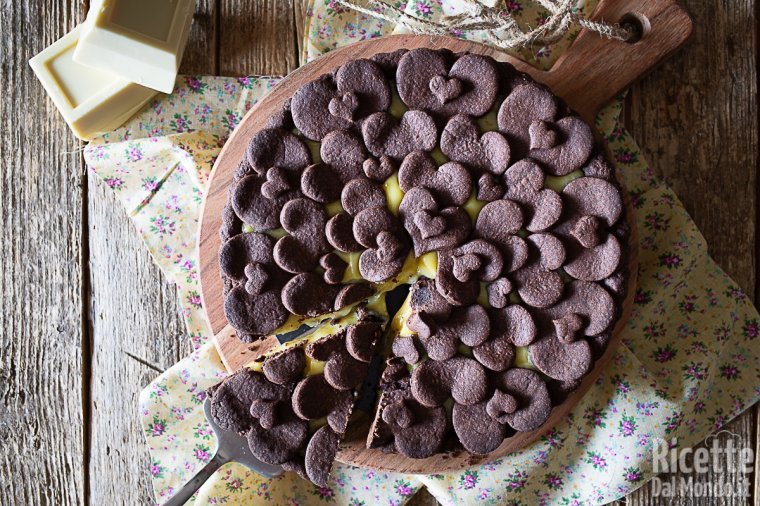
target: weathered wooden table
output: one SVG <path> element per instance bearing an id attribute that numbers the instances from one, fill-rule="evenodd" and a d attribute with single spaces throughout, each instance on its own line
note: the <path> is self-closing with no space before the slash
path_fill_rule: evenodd
<path id="1" fill-rule="evenodd" d="M 147 471 L 149 459 L 136 411 L 138 392 L 158 374 L 190 352 L 173 288 L 163 280 L 114 195 L 97 177 L 87 174 L 77 141 L 68 130 L 27 65 L 28 59 L 84 19 L 88 5 L 74 0 L 4 0 L 0 9 L 0 165 L 0 404 L 0 504 L 148 504 L 153 498 Z M 685 5 L 695 18 L 695 38 L 682 52 L 630 91 L 625 122 L 651 163 L 679 195 L 708 240 L 712 254 L 749 295 L 760 296 L 756 278 L 760 249 L 757 228 L 760 205 L 757 88 L 757 0 L 713 1 L 686 0 Z M 297 67 L 306 2 L 301 0 L 200 0 L 182 72 L 220 75 L 285 74 Z M 727 427 L 760 454 L 757 406 Z M 652 499 L 648 485 L 626 499 L 628 504 L 671 504 L 668 499 Z M 728 499 L 728 504 L 758 504 L 760 483 L 756 473 L 753 499 Z M 715 504 L 715 500 L 680 497 L 675 504 Z M 419 505 L 436 502 L 423 491 L 415 499 Z M 709 474 L 697 474 L 694 481 L 704 482 L 717 479 Z"/>

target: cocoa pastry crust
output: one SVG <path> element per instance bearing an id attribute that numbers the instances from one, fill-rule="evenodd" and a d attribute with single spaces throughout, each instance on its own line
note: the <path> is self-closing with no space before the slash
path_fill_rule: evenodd
<path id="1" fill-rule="evenodd" d="M 328 316 L 402 283 L 412 284 L 401 327 L 389 336 L 387 361 L 368 445 L 419 459 L 456 448 L 485 455 L 516 432 L 537 430 L 581 382 L 608 345 L 626 293 L 628 233 L 621 188 L 590 126 L 549 90 L 510 66 L 485 56 L 417 48 L 353 61 L 301 87 L 252 139 L 230 190 L 220 235 L 224 240 L 219 259 L 225 283 L 225 314 L 242 338 L 256 339 L 278 331 L 286 321 Z M 345 431 L 355 391 L 367 374 L 375 349 L 375 326 L 356 325 L 346 332 L 267 359 L 262 374 L 239 373 L 223 383 L 215 395 L 218 420 L 231 430 L 245 432 L 259 453 L 318 483 L 326 481 L 341 434 Z M 408 268 L 434 254 L 433 280 Z M 298 375 L 310 359 L 326 362 L 321 374 L 305 377 Z M 322 428 L 303 434 L 303 422 L 326 419 Z"/>

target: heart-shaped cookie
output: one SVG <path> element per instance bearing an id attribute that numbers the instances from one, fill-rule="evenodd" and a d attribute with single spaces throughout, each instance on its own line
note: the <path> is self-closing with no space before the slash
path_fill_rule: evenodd
<path id="1" fill-rule="evenodd" d="M 564 288 L 564 284 L 560 275 L 553 271 L 546 270 L 539 265 L 534 264 L 525 266 L 510 275 L 515 283 L 517 291 L 523 302 L 529 306 L 537 308 L 546 308 L 551 306 L 558 302 L 562 296 Z"/>
<path id="2" fill-rule="evenodd" d="M 583 321 L 580 315 L 573 313 L 569 313 L 553 321 L 557 338 L 561 342 L 565 344 L 571 343 L 575 341 L 577 332 L 583 327 Z"/>
<path id="3" fill-rule="evenodd" d="M 413 188 L 424 188 L 428 190 L 436 197 L 436 201 L 445 207 L 452 206 L 461 206 L 466 202 L 472 191 L 472 180 L 466 167 L 457 162 L 448 162 L 438 168 L 431 157 L 422 151 L 415 151 L 406 156 L 401 164 L 398 174 L 399 186 L 404 192 L 408 192 Z"/>
<path id="4" fill-rule="evenodd" d="M 504 259 L 498 248 L 487 241 L 480 239 L 475 239 L 454 249 L 438 252 L 438 265 L 436 277 L 436 286 L 439 293 L 450 303 L 456 305 L 468 305 L 476 302 L 480 290 L 480 281 L 495 281 L 504 269 Z"/>
<path id="5" fill-rule="evenodd" d="M 254 135 L 251 139 L 246 151 L 246 163 L 257 173 L 263 175 L 272 167 L 277 167 L 289 172 L 297 172 L 300 176 L 300 171 L 312 163 L 310 152 L 304 143 L 292 133 L 281 129 L 264 129 Z"/>
<path id="6" fill-rule="evenodd" d="M 350 121 L 354 120 L 354 114 L 360 104 L 355 93 L 348 91 L 341 96 L 332 98 L 328 105 L 328 110 L 331 115 Z"/>
<path id="7" fill-rule="evenodd" d="M 235 329 L 246 334 L 263 335 L 273 331 L 280 327 L 288 319 L 288 309 L 283 305 L 280 295 L 270 290 L 256 295 L 248 293 L 244 286 L 240 285 L 232 289 L 227 295 L 224 302 L 224 310 L 226 318 Z"/>
<path id="8" fill-rule="evenodd" d="M 415 256 L 419 257 L 426 252 L 451 249 L 462 243 L 470 233 L 472 225 L 468 215 L 461 207 L 451 207 L 440 210 L 435 198 L 428 190 L 417 186 L 405 194 L 399 207 L 399 216 L 413 243 Z"/>
<path id="9" fill-rule="evenodd" d="M 357 252 L 362 250 L 362 246 L 355 239 L 353 233 L 353 217 L 346 212 L 341 212 L 331 218 L 327 223 L 325 231 L 328 242 L 337 250 L 343 252 Z"/>
<path id="10" fill-rule="evenodd" d="M 363 165 L 364 161 L 367 157 L 367 153 L 361 140 L 357 135 L 350 131 L 346 130 L 334 130 L 326 135 L 322 140 L 320 148 L 320 155 L 323 162 L 329 165 L 338 176 L 341 183 L 346 184 L 351 180 L 363 175 Z"/>
<path id="11" fill-rule="evenodd" d="M 441 150 L 449 159 L 463 163 L 481 172 L 488 172 L 498 175 L 503 174 L 507 169 L 510 159 L 510 147 L 506 138 L 500 132 L 487 132 L 481 135 L 475 121 L 470 117 L 463 115 L 456 115 L 449 120 L 442 133 L 440 142 Z"/>
<path id="12" fill-rule="evenodd" d="M 375 293 L 375 291 L 369 283 L 359 282 L 355 283 L 345 284 L 337 294 L 335 299 L 334 310 L 337 311 L 347 306 L 367 299 Z"/>
<path id="13" fill-rule="evenodd" d="M 494 308 L 505 308 L 509 302 L 509 296 L 513 288 L 512 284 L 507 277 L 501 277 L 487 285 L 487 296 L 490 306 Z"/>
<path id="14" fill-rule="evenodd" d="M 240 179 L 231 190 L 230 199 L 232 207 L 239 218 L 256 231 L 265 231 L 280 227 L 280 212 L 282 208 L 290 199 L 299 197 L 301 193 L 297 190 L 283 192 L 274 198 L 268 198 L 262 194 L 262 190 L 267 181 L 266 177 L 254 173 Z"/>
<path id="15" fill-rule="evenodd" d="M 513 157 L 518 159 L 527 155 L 530 149 L 531 140 L 530 133 L 530 126 L 537 121 L 543 121 L 552 122 L 558 114 L 558 103 L 552 93 L 537 83 L 530 83 L 516 86 L 501 104 L 497 117 L 497 123 L 500 131 L 505 134 L 510 142 Z"/>
<path id="16" fill-rule="evenodd" d="M 440 216 L 436 216 L 429 211 L 422 210 L 415 213 L 414 214 L 412 219 L 415 225 L 420 232 L 422 239 L 426 239 L 440 235 L 446 230 L 446 222 L 444 218 Z"/>
<path id="17" fill-rule="evenodd" d="M 356 215 L 361 211 L 367 208 L 374 207 L 385 207 L 387 204 L 385 192 L 377 183 L 364 177 L 358 177 L 348 182 L 341 193 L 341 202 L 345 211 L 352 215 Z"/>
<path id="18" fill-rule="evenodd" d="M 494 104 L 498 88 L 498 73 L 495 62 L 489 57 L 480 55 L 468 54 L 459 57 L 451 67 L 441 52 L 428 49 L 420 49 L 406 53 L 400 60 L 397 71 L 397 83 L 399 95 L 405 104 L 411 109 L 421 109 L 433 111 L 447 117 L 459 114 L 468 114 L 474 116 L 481 116 L 488 112 Z"/>
<path id="19" fill-rule="evenodd" d="M 505 191 L 505 187 L 500 182 L 501 178 L 498 179 L 493 175 L 489 173 L 484 173 L 478 180 L 477 187 L 478 187 L 476 196 L 477 200 L 484 202 L 490 202 L 503 198 Z"/>
<path id="20" fill-rule="evenodd" d="M 611 295 L 602 287 L 595 283 L 580 281 L 572 281 L 567 288 L 567 296 L 557 304 L 543 311 L 547 316 L 545 321 L 558 320 L 569 314 L 576 314 L 580 316 L 584 324 L 578 332 L 585 336 L 594 336 L 599 335 L 607 331 L 614 318 L 615 310 L 615 304 Z"/>
<path id="21" fill-rule="evenodd" d="M 590 345 L 587 340 L 582 338 L 569 343 L 564 343 L 560 341 L 554 332 L 544 332 L 538 340 L 529 346 L 528 350 L 529 358 L 538 370 L 550 377 L 558 380 L 569 381 L 580 379 L 590 370 L 593 363 L 593 357 Z"/>
<path id="22" fill-rule="evenodd" d="M 544 173 L 538 165 L 529 159 L 524 159 L 511 166 L 505 173 L 503 178 L 507 188 L 507 198 L 520 203 L 526 212 L 527 223 L 524 228 L 532 232 L 539 232 L 547 229 L 556 223 L 562 212 L 562 198 L 553 190 L 543 188 L 544 182 Z"/>
<path id="23" fill-rule="evenodd" d="M 429 358 L 439 361 L 446 360 L 455 356 L 461 344 L 472 347 L 480 345 L 488 338 L 490 330 L 490 321 L 486 310 L 478 304 L 455 308 L 449 318 L 445 321 L 438 323 L 432 323 L 432 318 L 423 313 L 412 315 L 407 322 L 409 328 L 416 332 L 420 344 L 424 349 Z M 426 320 L 433 327 L 425 327 Z"/>
<path id="24" fill-rule="evenodd" d="M 254 262 L 247 265 L 244 270 L 246 278 L 246 281 L 244 287 L 247 292 L 252 295 L 258 295 L 263 292 L 271 277 L 267 271 L 266 265 L 260 263 Z"/>
<path id="25" fill-rule="evenodd" d="M 607 234 L 606 240 L 591 248 L 572 248 L 568 259 L 564 266 L 564 271 L 573 278 L 585 281 L 600 281 L 613 275 L 620 264 L 622 256 L 622 248 L 620 242 L 614 234 Z"/>
<path id="26" fill-rule="evenodd" d="M 294 276 L 282 289 L 282 303 L 288 311 L 296 315 L 307 316 L 315 316 L 332 311 L 335 298 L 340 288 L 339 285 L 332 285 L 325 282 L 320 275 L 312 272 L 305 272 Z"/>
<path id="27" fill-rule="evenodd" d="M 366 147 L 374 156 L 379 157 L 386 155 L 399 161 L 410 153 L 416 151 L 431 151 L 437 145 L 437 128 L 432 117 L 423 111 L 410 110 L 405 112 L 400 121 L 389 114 L 381 112 L 370 115 L 362 124 L 362 133 Z"/>
<path id="28" fill-rule="evenodd" d="M 462 255 L 454 257 L 453 267 L 452 272 L 455 278 L 462 282 L 467 282 L 473 277 L 482 266 L 481 259 L 476 254 L 466 253 Z"/>
<path id="29" fill-rule="evenodd" d="M 570 231 L 570 235 L 574 237 L 582 247 L 588 249 L 593 248 L 603 241 L 602 240 L 599 220 L 593 216 L 581 216 L 574 224 Z"/>
<path id="30" fill-rule="evenodd" d="M 323 164 L 315 164 L 306 168 L 301 175 L 301 190 L 304 195 L 319 203 L 325 204 L 336 201 L 340 198 L 342 187 L 341 181 L 330 166 Z"/>
<path id="31" fill-rule="evenodd" d="M 266 182 L 263 183 L 261 189 L 261 194 L 268 199 L 273 199 L 292 189 L 291 184 L 288 180 L 286 171 L 279 167 L 271 167 L 266 173 Z"/>
<path id="32" fill-rule="evenodd" d="M 323 278 L 325 282 L 332 285 L 341 283 L 347 264 L 341 257 L 334 253 L 328 253 L 320 258 L 319 264 L 324 270 Z"/>
<path id="33" fill-rule="evenodd" d="M 436 75 L 431 78 L 429 82 L 430 91 L 436 96 L 441 104 L 444 104 L 460 96 L 463 90 L 463 85 L 461 81 L 455 77 L 451 78 L 448 78 L 442 75 Z"/>
<path id="34" fill-rule="evenodd" d="M 367 158 L 363 163 L 362 167 L 365 175 L 370 179 L 379 182 L 383 182 L 389 178 L 395 171 L 396 167 L 392 159 L 386 155 L 382 155 L 379 159 L 372 157 Z"/>
<path id="35" fill-rule="evenodd" d="M 499 391 L 506 393 L 517 399 L 517 409 L 510 413 L 505 413 L 504 417 L 507 424 L 517 431 L 530 431 L 538 429 L 549 417 L 552 407 L 550 396 L 546 384 L 539 374 L 532 370 L 520 368 L 513 368 L 495 376 L 495 382 Z"/>
<path id="36" fill-rule="evenodd" d="M 477 218 L 475 226 L 475 235 L 497 245 L 504 256 L 504 269 L 507 273 L 515 271 L 524 265 L 528 258 L 529 250 L 524 240 L 516 234 L 520 229 L 524 220 L 522 210 L 518 204 L 509 200 L 497 200 L 485 205 L 481 210 Z"/>
<path id="37" fill-rule="evenodd" d="M 219 262 L 221 274 L 238 282 L 244 282 L 248 276 L 244 270 L 251 264 L 274 265 L 273 252 L 275 239 L 264 233 L 247 233 L 236 235 L 226 241 L 221 247 L 219 253 Z"/>
<path id="38" fill-rule="evenodd" d="M 541 163 L 547 172 L 556 176 L 563 176 L 581 168 L 588 160 L 594 148 L 594 138 L 590 127 L 581 118 L 574 116 L 569 116 L 559 120 L 551 126 L 559 132 L 559 141 L 548 147 L 539 147 L 530 149 L 529 156 L 533 159 Z M 549 144 L 546 139 L 549 134 L 541 131 L 541 143 Z"/>
<path id="39" fill-rule="evenodd" d="M 373 282 L 383 282 L 400 272 L 409 250 L 409 242 L 401 224 L 396 217 L 391 214 L 387 207 L 370 207 L 359 212 L 354 218 L 353 227 L 354 236 L 359 243 L 367 249 L 363 251 L 359 259 L 359 270 L 363 278 Z"/>
<path id="40" fill-rule="evenodd" d="M 536 120 L 529 126 L 530 149 L 550 149 L 554 147 L 558 144 L 558 134 L 550 126 L 547 122 L 540 120 Z"/>
<path id="41" fill-rule="evenodd" d="M 537 261 L 545 270 L 555 270 L 561 267 L 565 263 L 566 255 L 566 250 L 562 241 L 554 235 L 550 233 L 535 233 L 527 237 L 527 241 L 534 247 L 538 254 L 537 257 L 532 259 Z"/>
<path id="42" fill-rule="evenodd" d="M 460 404 L 471 405 L 481 401 L 487 395 L 488 383 L 485 369 L 474 359 L 460 356 L 456 356 L 444 361 L 428 360 L 423 362 L 412 372 L 411 389 L 415 399 L 425 406 L 432 407 L 440 406 L 450 397 Z"/>
<path id="43" fill-rule="evenodd" d="M 485 455 L 497 449 L 510 432 L 505 423 L 501 423 L 488 413 L 488 407 L 491 406 L 490 401 L 483 401 L 470 406 L 463 405 L 455 402 L 451 414 L 452 426 L 459 441 L 468 452 L 478 455 Z"/>
<path id="44" fill-rule="evenodd" d="M 568 250 L 565 270 L 572 278 L 588 281 L 599 281 L 613 275 L 621 263 L 623 253 L 619 238 L 607 230 L 610 224 L 617 222 L 622 213 L 622 201 L 620 194 L 612 183 L 596 177 L 583 177 L 571 181 L 563 190 L 562 194 L 566 203 L 573 211 L 573 217 L 554 227 L 556 233 L 566 239 Z"/>
<path id="45" fill-rule="evenodd" d="M 390 104 L 390 86 L 382 70 L 376 63 L 369 60 L 355 60 L 342 65 L 334 75 L 326 75 L 299 88 L 291 99 L 291 115 L 296 128 L 311 140 L 319 141 L 330 132 L 337 129 L 352 129 L 355 121 L 359 121 L 371 113 L 386 110 Z"/>
<path id="46" fill-rule="evenodd" d="M 301 198 L 292 200 L 284 205 L 280 216 L 280 220 L 284 229 L 290 234 L 279 239 L 274 249 L 274 259 L 281 268 L 287 272 L 296 273 L 308 272 L 314 268 L 320 256 L 328 252 L 330 248 L 324 233 L 327 217 L 323 207 L 309 199 Z"/>

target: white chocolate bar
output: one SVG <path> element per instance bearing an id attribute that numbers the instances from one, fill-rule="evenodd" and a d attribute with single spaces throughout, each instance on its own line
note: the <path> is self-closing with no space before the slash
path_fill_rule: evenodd
<path id="1" fill-rule="evenodd" d="M 74 60 L 83 64 L 104 69 L 125 79 L 165 93 L 172 92 L 187 40 L 195 6 L 195 0 L 99 0 L 93 2 L 84 25 L 84 31 L 74 54 Z"/>
<path id="2" fill-rule="evenodd" d="M 76 136 L 84 140 L 89 140 L 101 134 L 114 130 L 123 124 L 157 93 L 156 91 L 127 81 L 106 71 L 86 66 L 74 61 L 72 57 L 82 30 L 80 25 L 45 49 L 29 61 L 30 65 L 58 109 Z"/>

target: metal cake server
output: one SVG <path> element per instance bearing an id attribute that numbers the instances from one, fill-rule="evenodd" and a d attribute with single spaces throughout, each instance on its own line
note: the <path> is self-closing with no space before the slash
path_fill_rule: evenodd
<path id="1" fill-rule="evenodd" d="M 166 502 L 164 506 L 180 506 L 185 504 L 192 496 L 208 479 L 218 469 L 223 465 L 230 462 L 236 462 L 244 465 L 253 471 L 267 478 L 275 477 L 283 473 L 282 467 L 264 463 L 254 457 L 250 450 L 245 437 L 233 432 L 226 431 L 217 425 L 211 415 L 211 397 L 207 395 L 204 405 L 204 413 L 218 440 L 218 448 L 213 458 L 188 482 L 183 486 Z"/>
<path id="2" fill-rule="evenodd" d="M 254 457 L 249 448 L 246 438 L 236 433 L 224 430 L 216 424 L 211 415 L 211 396 L 207 396 L 204 402 L 204 413 L 218 440 L 218 449 L 213 458 L 188 482 L 181 488 L 166 502 L 164 506 L 179 506 L 184 505 L 215 471 L 228 462 L 237 462 L 244 465 L 253 471 L 267 478 L 275 477 L 283 473 L 283 468 L 264 463 Z M 372 362 L 371 371 L 362 386 L 359 398 L 357 402 L 357 409 L 371 412 L 375 399 L 375 393 L 381 370 L 381 361 L 377 355 Z M 392 318 L 402 305 L 409 290 L 409 286 L 403 285 L 386 294 L 386 308 Z M 318 328 L 304 325 L 293 331 L 276 336 L 280 344 L 302 337 Z"/>

